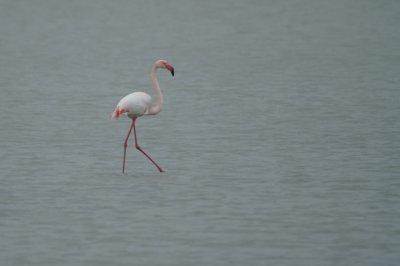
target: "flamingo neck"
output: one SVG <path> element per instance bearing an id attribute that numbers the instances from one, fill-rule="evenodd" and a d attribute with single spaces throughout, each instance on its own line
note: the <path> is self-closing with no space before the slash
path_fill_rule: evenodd
<path id="1" fill-rule="evenodd" d="M 151 72 L 151 79 L 154 91 L 155 91 L 157 99 L 156 104 L 152 105 L 149 114 L 152 115 L 158 114 L 162 109 L 163 101 L 163 96 L 158 81 L 156 72 L 158 67 L 157 67 L 155 63 L 152 67 Z"/>

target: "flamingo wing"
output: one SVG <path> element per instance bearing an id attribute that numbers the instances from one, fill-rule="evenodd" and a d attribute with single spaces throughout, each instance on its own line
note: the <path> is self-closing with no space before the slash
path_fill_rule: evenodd
<path id="1" fill-rule="evenodd" d="M 120 100 L 113 112 L 112 115 L 113 118 L 119 118 L 121 115 L 126 114 L 130 117 L 139 117 L 147 113 L 149 110 L 151 106 L 151 96 L 143 92 L 135 92 L 126 96 Z"/>

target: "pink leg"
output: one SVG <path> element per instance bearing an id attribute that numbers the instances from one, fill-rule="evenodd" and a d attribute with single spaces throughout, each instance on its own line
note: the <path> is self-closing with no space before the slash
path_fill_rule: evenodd
<path id="1" fill-rule="evenodd" d="M 141 152 L 156 166 L 160 172 L 165 172 L 149 155 L 141 149 L 141 148 L 138 143 L 137 139 L 135 123 L 136 119 L 133 119 L 133 120 L 132 124 L 131 129 L 133 125 L 134 132 L 135 142 L 136 149 L 137 149 Z"/>
<path id="2" fill-rule="evenodd" d="M 124 175 L 125 173 L 125 166 L 126 154 L 128 139 L 132 130 L 133 126 L 134 128 L 135 118 L 134 120 L 133 118 L 132 123 L 129 130 L 126 138 L 124 144 L 124 152 L 123 163 L 123 167 L 122 171 Z"/>

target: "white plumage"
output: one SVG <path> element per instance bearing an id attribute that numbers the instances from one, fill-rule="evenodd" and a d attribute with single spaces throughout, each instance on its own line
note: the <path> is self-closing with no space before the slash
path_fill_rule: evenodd
<path id="1" fill-rule="evenodd" d="M 115 114 L 117 114 L 119 109 L 120 114 L 126 114 L 129 118 L 139 117 L 149 113 L 152 103 L 151 96 L 146 93 L 142 92 L 134 92 L 122 98 L 117 105 L 116 108 Z M 113 117 L 117 117 L 120 115 L 116 116 L 116 115 Z"/>

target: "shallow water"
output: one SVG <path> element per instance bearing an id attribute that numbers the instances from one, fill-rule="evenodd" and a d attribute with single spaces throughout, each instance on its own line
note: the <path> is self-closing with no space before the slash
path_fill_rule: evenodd
<path id="1" fill-rule="evenodd" d="M 3 265 L 397 265 L 400 258 L 399 163 L 400 153 L 399 94 L 400 76 L 400 38 L 398 34 L 400 5 L 397 1 L 241 1 L 12 1 L 0 0 L 0 7 L 0 174 L 0 259 Z M 174 64 L 176 74 L 174 78 L 161 70 L 158 75 L 164 94 L 164 109 L 158 116 L 140 118 L 137 123 L 139 143 L 168 172 L 161 174 L 129 143 L 127 160 L 127 175 L 121 175 L 123 141 L 129 126 L 127 118 L 112 122 L 110 115 L 118 100 L 132 91 L 145 91 L 152 94 L 149 75 L 151 64 L 161 57 Z"/>

